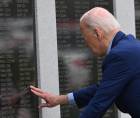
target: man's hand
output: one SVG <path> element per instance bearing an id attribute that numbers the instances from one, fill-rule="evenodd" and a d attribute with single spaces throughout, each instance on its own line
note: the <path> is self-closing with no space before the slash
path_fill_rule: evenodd
<path id="1" fill-rule="evenodd" d="M 68 100 L 67 95 L 55 95 L 51 93 L 45 92 L 42 90 L 33 86 L 30 86 L 31 90 L 31 92 L 38 96 L 39 97 L 40 97 L 44 100 L 45 100 L 46 103 L 43 103 L 39 105 L 39 108 L 46 107 L 54 107 L 58 105 L 67 104 L 68 102 Z"/>

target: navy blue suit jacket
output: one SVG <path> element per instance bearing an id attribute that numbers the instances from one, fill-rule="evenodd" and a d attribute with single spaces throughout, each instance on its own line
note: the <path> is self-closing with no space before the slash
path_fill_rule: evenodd
<path id="1" fill-rule="evenodd" d="M 80 116 L 80 118 L 102 118 L 102 117 L 108 108 L 114 103 L 116 104 L 119 109 L 123 112 L 128 113 L 134 118 L 140 118 L 140 41 L 136 39 L 131 35 L 125 35 L 122 31 L 118 32 L 113 40 L 113 41 L 110 53 L 105 57 L 102 67 L 103 75 L 102 79 L 99 85 L 94 85 L 87 87 L 73 93 L 74 94 L 74 98 L 79 108 L 85 107 L 84 111 L 83 112 Z"/>

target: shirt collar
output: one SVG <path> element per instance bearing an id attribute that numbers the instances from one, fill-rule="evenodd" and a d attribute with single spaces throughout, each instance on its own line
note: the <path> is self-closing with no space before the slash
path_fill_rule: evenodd
<path id="1" fill-rule="evenodd" d="M 107 53 L 106 52 L 107 56 L 111 50 L 113 40 L 116 35 L 115 35 L 112 39 L 110 43 L 109 44 L 109 48 L 108 46 Z"/>

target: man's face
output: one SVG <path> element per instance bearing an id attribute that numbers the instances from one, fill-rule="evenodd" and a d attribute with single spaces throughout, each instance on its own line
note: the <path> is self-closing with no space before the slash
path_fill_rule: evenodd
<path id="1" fill-rule="evenodd" d="M 87 44 L 91 49 L 94 54 L 101 57 L 105 55 L 106 53 L 106 48 L 104 44 L 104 40 L 103 42 L 104 38 L 103 40 L 104 37 L 101 38 L 100 35 L 99 37 L 97 32 L 95 32 L 88 27 L 85 23 L 81 23 L 80 25 L 81 31 L 84 37 Z"/>

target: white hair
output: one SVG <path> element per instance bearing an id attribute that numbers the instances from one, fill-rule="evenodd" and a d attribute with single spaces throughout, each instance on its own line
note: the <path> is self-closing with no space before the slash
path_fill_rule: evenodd
<path id="1" fill-rule="evenodd" d="M 93 29 L 97 27 L 98 27 L 102 28 L 105 32 L 106 33 L 108 34 L 109 32 L 115 29 L 120 29 L 120 25 L 116 19 L 110 12 L 103 8 L 99 7 L 96 7 L 92 9 L 87 12 L 81 17 L 80 22 L 85 21 L 85 22 L 89 27 Z"/>

